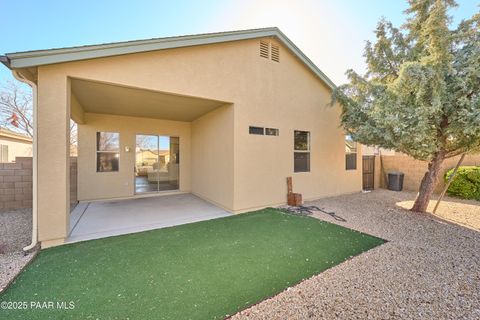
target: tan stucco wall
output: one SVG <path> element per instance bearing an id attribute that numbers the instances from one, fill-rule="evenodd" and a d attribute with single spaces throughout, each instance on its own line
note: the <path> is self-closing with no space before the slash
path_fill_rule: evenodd
<path id="1" fill-rule="evenodd" d="M 103 199 L 134 196 L 135 191 L 134 178 L 136 134 L 172 136 L 179 137 L 180 145 L 180 191 L 190 192 L 191 188 L 190 178 L 191 148 L 190 122 L 183 122 L 141 118 L 84 113 L 84 124 L 78 125 L 79 148 L 78 153 L 78 200 L 86 200 Z M 108 132 L 118 132 L 120 136 L 120 155 L 118 172 L 96 172 L 96 133 L 101 131 Z M 129 152 L 126 152 L 126 147 L 129 147 Z"/>
<path id="2" fill-rule="evenodd" d="M 71 119 L 77 123 L 78 124 L 83 124 L 84 122 L 84 111 L 82 107 L 75 96 L 76 95 L 71 95 Z"/>
<path id="3" fill-rule="evenodd" d="M 286 199 L 286 176 L 292 176 L 294 192 L 302 193 L 304 199 L 311 199 L 343 193 L 361 191 L 361 161 L 360 146 L 357 161 L 357 170 L 345 171 L 345 154 L 344 135 L 339 126 L 340 108 L 326 106 L 330 101 L 330 90 L 321 82 L 297 59 L 286 52 L 286 48 L 281 47 L 280 64 L 266 59 L 252 59 L 249 71 L 245 75 L 248 86 L 239 101 L 235 100 L 235 209 L 241 211 L 251 208 L 284 203 Z M 311 173 L 293 173 L 294 130 L 311 131 Z M 248 134 L 248 125 L 279 128 L 279 136 L 260 136 Z M 255 43 L 252 50 L 257 49 Z"/>
<path id="4" fill-rule="evenodd" d="M 184 190 L 190 190 L 233 211 L 243 211 L 253 208 L 286 202 L 286 176 L 293 176 L 294 191 L 302 193 L 305 199 L 310 199 L 361 190 L 361 153 L 358 154 L 357 171 L 345 171 L 344 136 L 339 127 L 339 108 L 326 107 L 330 99 L 329 89 L 305 66 L 282 46 L 279 63 L 259 57 L 259 39 L 235 42 L 183 48 L 59 64 L 39 67 L 39 153 L 39 157 L 40 201 L 46 205 L 39 205 L 41 239 L 56 239 L 66 235 L 66 193 L 67 173 L 66 130 L 68 123 L 64 118 L 70 116 L 69 77 L 79 78 L 196 97 L 232 102 L 232 106 L 223 110 L 216 110 L 191 123 L 192 141 L 191 174 L 187 174 L 189 166 L 181 172 Z M 83 113 L 84 129 L 79 128 L 79 198 L 84 199 L 131 195 L 134 168 L 122 160 L 121 169 L 132 171 L 107 178 L 90 190 L 93 181 L 98 181 L 92 173 L 95 163 L 92 159 L 94 138 L 92 132 L 103 126 L 108 130 L 126 130 L 127 143 L 132 145 L 133 131 L 146 124 L 147 128 L 162 130 L 159 121 L 137 118 L 134 126 L 131 121 L 113 121 Z M 311 173 L 293 173 L 293 130 L 306 130 L 312 132 Z M 280 129 L 279 137 L 248 135 L 248 125 L 271 127 Z M 82 116 L 77 103 L 73 102 L 72 116 Z M 54 144 L 48 145 L 49 139 L 56 139 Z M 83 157 L 81 149 L 90 150 Z M 186 159 L 185 149 L 181 161 Z M 205 153 L 200 145 L 210 151 Z"/>
<path id="5" fill-rule="evenodd" d="M 0 145 L 7 145 L 8 147 L 8 162 L 14 162 L 16 157 L 31 157 L 32 155 L 33 147 L 32 149 L 32 144 L 31 142 L 21 141 L 18 140 L 5 137 L 0 137 Z"/>
<path id="6" fill-rule="evenodd" d="M 228 210 L 233 210 L 234 181 L 233 183 L 234 165 L 233 148 L 234 106 L 227 105 L 212 111 L 192 122 L 192 193 L 210 201 Z"/>

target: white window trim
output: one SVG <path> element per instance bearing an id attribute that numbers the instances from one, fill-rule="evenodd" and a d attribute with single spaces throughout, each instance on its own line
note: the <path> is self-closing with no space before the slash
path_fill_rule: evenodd
<path id="1" fill-rule="evenodd" d="M 311 133 L 310 131 L 302 130 L 294 130 L 294 156 L 296 152 L 297 153 L 308 153 L 309 155 L 309 170 L 307 171 L 295 171 L 295 162 L 294 164 L 293 173 L 296 174 L 301 174 L 310 173 L 311 171 Z M 295 149 L 295 132 L 306 132 L 307 134 L 307 150 L 301 150 Z"/>
<path id="2" fill-rule="evenodd" d="M 357 142 L 350 139 L 349 141 L 352 141 L 354 145 L 355 152 L 345 150 L 345 169 L 347 171 L 354 171 L 358 170 L 358 144 Z M 355 168 L 350 168 L 350 169 L 346 167 L 347 166 L 347 162 L 346 157 L 348 155 L 353 155 L 351 154 L 355 154 L 355 159 L 356 157 L 355 164 Z M 347 137 L 346 135 L 345 138 L 344 144 L 346 145 Z"/>
<path id="3" fill-rule="evenodd" d="M 294 130 L 294 152 L 310 152 L 311 150 L 311 135 L 310 131 L 298 130 Z M 307 134 L 307 150 L 301 150 L 295 149 L 295 132 L 306 132 Z"/>

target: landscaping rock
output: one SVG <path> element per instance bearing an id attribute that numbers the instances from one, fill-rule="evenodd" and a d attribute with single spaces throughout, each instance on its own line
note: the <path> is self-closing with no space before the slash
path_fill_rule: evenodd
<path id="1" fill-rule="evenodd" d="M 387 243 L 349 260 L 305 281 L 277 295 L 233 316 L 232 319 L 480 319 L 480 232 L 442 220 L 428 214 L 413 213 L 402 208 L 406 201 L 412 201 L 416 195 L 411 192 L 396 192 L 384 190 L 378 190 L 370 193 L 360 193 L 329 198 L 307 203 L 334 212 L 338 215 L 345 218 L 347 222 L 341 222 L 320 212 L 313 215 L 318 218 L 386 239 Z M 467 203 L 465 210 L 477 210 L 475 214 L 480 215 L 480 206 L 467 207 L 473 203 Z M 461 202 L 455 202 L 456 209 L 461 208 Z M 449 203 L 455 200 L 446 198 Z"/>
<path id="2" fill-rule="evenodd" d="M 6 287 L 30 261 L 35 256 L 36 252 L 35 250 L 27 254 L 23 253 L 22 248 L 30 244 L 31 240 L 31 235 L 32 225 L 31 218 L 32 216 L 31 209 L 18 209 L 14 210 L 6 210 L 0 211 L 0 292 L 2 292 Z"/>

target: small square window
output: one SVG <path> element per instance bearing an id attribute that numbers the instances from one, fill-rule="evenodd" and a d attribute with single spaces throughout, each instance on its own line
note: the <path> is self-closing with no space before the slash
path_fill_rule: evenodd
<path id="1" fill-rule="evenodd" d="M 294 172 L 310 172 L 310 153 L 308 152 L 294 152 Z"/>
<path id="2" fill-rule="evenodd" d="M 278 136 L 279 134 L 279 129 L 275 128 L 265 128 L 265 134 L 267 135 L 274 136 Z"/>
<path id="3" fill-rule="evenodd" d="M 356 162 L 357 154 L 355 153 L 351 153 L 353 154 L 346 154 L 346 170 L 355 170 L 357 166 L 357 160 Z"/>
<path id="4" fill-rule="evenodd" d="M 119 171 L 119 155 L 118 153 L 104 152 L 98 152 L 97 155 L 97 172 L 115 172 Z"/>
<path id="5" fill-rule="evenodd" d="M 118 152 L 120 148 L 119 145 L 119 133 L 111 132 L 97 132 L 97 151 L 107 151 Z"/>
<path id="6" fill-rule="evenodd" d="M 260 135 L 264 135 L 264 129 L 265 128 L 261 127 L 250 126 L 249 129 L 249 133 L 251 134 Z"/>

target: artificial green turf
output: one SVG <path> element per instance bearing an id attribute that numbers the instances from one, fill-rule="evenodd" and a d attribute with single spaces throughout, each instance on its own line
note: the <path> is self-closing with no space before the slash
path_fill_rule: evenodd
<path id="1" fill-rule="evenodd" d="M 360 253 L 383 243 L 383 240 L 313 218 L 286 214 L 274 209 L 266 209 L 250 213 L 174 227 L 62 246 L 44 250 L 1 297 L 0 301 L 20 302 L 25 300 L 29 306 L 26 310 L 0 310 L 0 319 L 216 319 L 223 318 L 278 293 L 286 288 Z M 42 302 L 46 301 L 74 303 L 74 309 L 67 310 L 30 308 L 31 301 Z"/>

